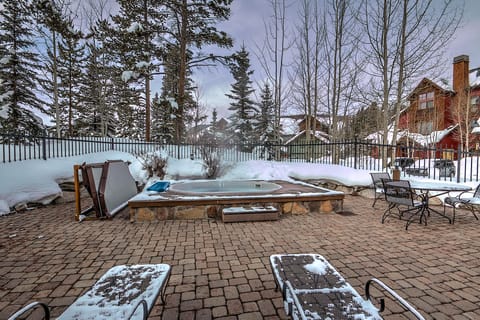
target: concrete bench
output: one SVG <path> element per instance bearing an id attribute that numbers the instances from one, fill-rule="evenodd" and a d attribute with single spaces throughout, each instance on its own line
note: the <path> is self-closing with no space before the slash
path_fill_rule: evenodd
<path id="1" fill-rule="evenodd" d="M 58 319 L 63 320 L 71 319 L 86 320 L 147 319 L 159 295 L 164 303 L 165 286 L 169 281 L 171 267 L 167 264 L 147 264 L 145 265 L 136 265 L 128 266 L 124 265 L 116 266 L 110 269 L 94 284 L 92 288 L 80 297 L 62 313 Z M 43 308 L 46 320 L 50 319 L 49 307 L 42 303 L 34 302 L 23 308 L 11 316 L 8 320 L 12 320 L 16 319 L 30 310 L 40 306 Z M 141 307 L 142 310 L 137 310 Z"/>
<path id="2" fill-rule="evenodd" d="M 418 312 L 392 290 L 379 280 L 373 279 L 368 281 L 365 288 L 366 294 L 365 300 L 340 274 L 325 258 L 317 254 L 277 254 L 270 256 L 270 262 L 277 288 L 281 289 L 286 313 L 294 319 L 382 319 L 380 313 L 385 309 L 384 300 L 380 298 L 380 308 L 376 308 L 371 301 L 370 292 L 370 286 L 374 284 L 388 292 L 393 298 L 418 319 L 424 319 Z"/>
<path id="3" fill-rule="evenodd" d="M 242 206 L 244 207 L 231 207 L 223 208 L 222 213 L 222 222 L 238 222 L 259 221 L 278 220 L 279 216 L 278 209 L 272 206 L 258 207 Z"/>

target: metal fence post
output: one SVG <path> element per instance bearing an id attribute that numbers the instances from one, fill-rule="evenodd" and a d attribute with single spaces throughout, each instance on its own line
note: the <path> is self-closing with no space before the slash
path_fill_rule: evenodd
<path id="1" fill-rule="evenodd" d="M 111 150 L 115 150 L 114 138 L 112 136 L 111 139 Z"/>
<path id="2" fill-rule="evenodd" d="M 46 147 L 46 133 L 45 131 L 42 137 L 42 147 L 43 151 L 42 152 L 42 156 L 43 160 L 47 160 Z"/>
<path id="3" fill-rule="evenodd" d="M 355 135 L 354 140 L 354 169 L 357 169 L 357 155 L 358 157 L 357 150 L 357 138 Z"/>

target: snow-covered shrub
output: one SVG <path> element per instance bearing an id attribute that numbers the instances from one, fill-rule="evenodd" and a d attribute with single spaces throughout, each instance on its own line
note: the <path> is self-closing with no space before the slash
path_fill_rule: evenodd
<path id="1" fill-rule="evenodd" d="M 205 175 L 207 179 L 215 179 L 219 173 L 220 169 L 221 158 L 219 154 L 218 153 L 207 146 L 203 146 L 201 147 L 201 151 L 203 162 L 203 167 Z"/>
<path id="2" fill-rule="evenodd" d="M 142 165 L 142 169 L 147 171 L 148 178 L 155 176 L 161 179 L 163 179 L 166 173 L 167 167 L 168 157 L 168 153 L 164 150 L 158 150 L 154 152 L 145 153 L 136 155 L 136 157 Z"/>

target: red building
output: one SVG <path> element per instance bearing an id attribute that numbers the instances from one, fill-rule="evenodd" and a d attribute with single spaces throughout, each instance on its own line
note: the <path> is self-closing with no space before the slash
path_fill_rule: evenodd
<path id="1" fill-rule="evenodd" d="M 480 68 L 469 70 L 469 57 L 465 55 L 454 57 L 453 66 L 453 76 L 452 87 L 446 81 L 434 82 L 427 78 L 423 78 L 408 97 L 409 107 L 401 114 L 398 129 L 408 133 L 398 141 L 398 145 L 414 144 L 419 142 L 413 138 L 419 136 L 429 137 L 426 142 L 429 147 L 443 148 L 447 153 L 452 149 L 456 150 L 462 139 L 465 146 L 467 140 L 465 132 L 468 130 L 469 149 L 478 148 L 478 144 L 480 135 L 475 134 L 474 127 L 480 124 L 476 121 L 480 116 Z M 444 154 L 436 156 L 443 157 L 448 157 Z"/>

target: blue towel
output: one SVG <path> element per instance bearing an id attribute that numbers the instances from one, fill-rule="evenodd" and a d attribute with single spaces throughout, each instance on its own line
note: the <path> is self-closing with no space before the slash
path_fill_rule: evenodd
<path id="1" fill-rule="evenodd" d="M 155 183 L 146 189 L 148 190 L 146 191 L 151 191 L 162 192 L 167 191 L 170 185 L 170 182 L 166 181 L 160 181 Z"/>

